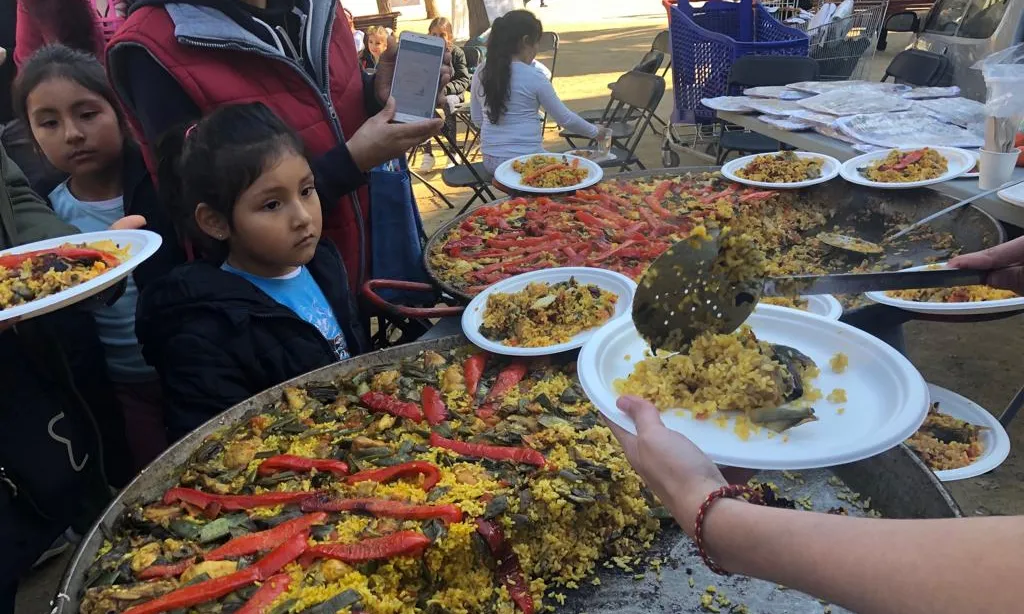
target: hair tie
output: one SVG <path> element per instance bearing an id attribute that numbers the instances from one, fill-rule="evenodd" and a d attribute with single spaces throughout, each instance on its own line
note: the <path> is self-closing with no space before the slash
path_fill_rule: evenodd
<path id="1" fill-rule="evenodd" d="M 189 139 L 196 128 L 197 126 L 197 122 L 194 122 L 187 128 L 184 134 L 185 139 Z"/>

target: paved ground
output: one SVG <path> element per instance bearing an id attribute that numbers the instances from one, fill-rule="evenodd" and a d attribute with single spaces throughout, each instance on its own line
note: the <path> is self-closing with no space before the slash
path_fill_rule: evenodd
<path id="1" fill-rule="evenodd" d="M 561 44 L 555 86 L 563 100 L 575 110 L 603 107 L 608 95 L 607 84 L 629 69 L 649 47 L 652 39 L 664 26 L 664 13 L 651 2 L 639 8 L 614 0 L 593 0 L 586 3 L 586 23 L 580 23 L 579 4 L 568 0 L 548 0 L 550 8 L 538 9 L 536 0 L 530 4 L 549 28 L 560 32 Z M 905 329 L 911 358 L 927 380 L 960 393 L 998 414 L 1024 381 L 1019 359 L 1024 348 L 1024 319 L 1018 317 L 984 324 L 958 324 L 912 323 Z M 1012 453 L 1005 465 L 981 478 L 950 484 L 950 489 L 967 515 L 1004 515 L 1024 513 L 1024 456 Z M 37 614 L 48 611 L 47 604 L 71 555 L 65 555 L 26 578 L 18 597 L 17 614 Z M 427 226 L 433 230 L 455 215 L 420 185 L 415 186 Z M 893 34 L 887 53 L 878 55 L 871 69 L 872 77 L 878 79 L 892 55 L 905 46 L 906 39 Z M 640 149 L 641 159 L 650 167 L 660 167 L 660 138 L 648 135 Z M 459 204 L 465 200 L 465 191 L 445 189 L 437 172 L 427 178 Z M 1024 445 L 1024 420 L 1019 420 L 1009 429 L 1015 450 Z M 565 149 L 565 143 L 550 129 L 545 142 L 549 150 Z M 667 117 L 672 107 L 670 91 L 660 106 L 661 117 Z M 706 164 L 700 157 L 684 156 L 683 165 Z M 406 28 L 425 32 L 426 22 L 410 22 Z"/>

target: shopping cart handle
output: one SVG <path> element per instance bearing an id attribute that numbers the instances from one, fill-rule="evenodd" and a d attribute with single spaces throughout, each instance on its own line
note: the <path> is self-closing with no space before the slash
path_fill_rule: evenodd
<path id="1" fill-rule="evenodd" d="M 380 296 L 377 291 L 383 289 L 431 293 L 436 292 L 436 287 L 427 283 L 382 279 L 373 279 L 365 282 L 362 288 L 362 294 L 375 308 L 390 314 L 409 319 L 424 319 L 460 316 L 464 310 L 464 306 L 427 307 L 410 307 L 391 303 Z"/>

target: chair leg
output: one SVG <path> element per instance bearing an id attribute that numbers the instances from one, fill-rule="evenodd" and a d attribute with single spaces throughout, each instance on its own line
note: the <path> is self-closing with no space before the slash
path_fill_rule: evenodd
<path id="1" fill-rule="evenodd" d="M 455 205 L 437 188 L 429 183 L 425 178 L 421 176 L 418 172 L 414 171 L 410 168 L 409 172 L 411 176 L 417 179 L 426 186 L 428 190 L 443 201 L 449 209 L 454 209 Z"/>

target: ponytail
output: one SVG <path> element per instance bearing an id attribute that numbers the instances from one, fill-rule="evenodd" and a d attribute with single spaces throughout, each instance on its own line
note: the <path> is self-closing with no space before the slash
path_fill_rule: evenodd
<path id="1" fill-rule="evenodd" d="M 518 53 L 524 38 L 531 44 L 535 43 L 540 37 L 543 31 L 542 23 L 530 12 L 525 10 L 513 10 L 495 20 L 488 39 L 486 61 L 482 69 L 481 79 L 484 92 L 487 115 L 492 124 L 497 124 L 507 110 L 511 86 L 511 67 L 512 57 Z"/>

